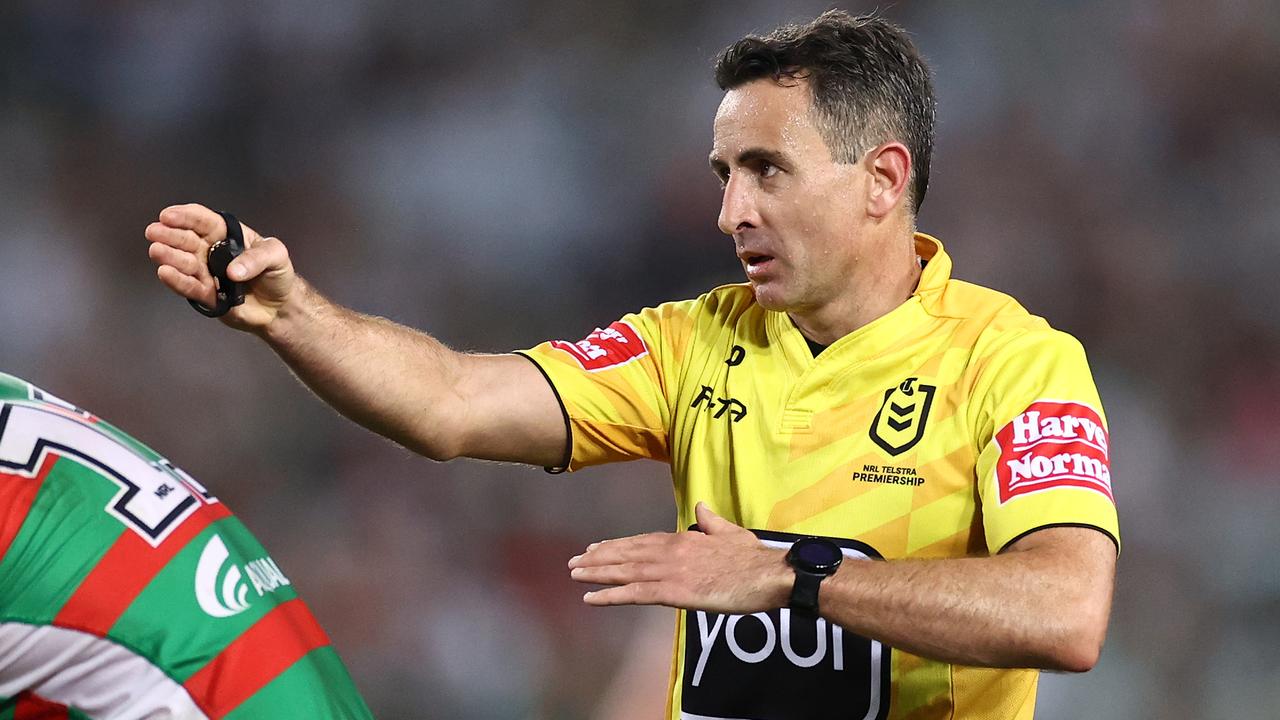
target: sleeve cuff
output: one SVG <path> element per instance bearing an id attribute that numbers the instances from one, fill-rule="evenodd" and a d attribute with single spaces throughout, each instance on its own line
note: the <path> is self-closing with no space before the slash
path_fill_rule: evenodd
<path id="1" fill-rule="evenodd" d="M 570 418 L 565 405 L 555 384 L 540 363 L 523 351 L 516 351 L 514 354 L 525 358 L 535 366 L 547 382 L 553 393 L 560 408 L 564 422 L 566 442 L 562 463 L 556 466 L 544 467 L 545 471 L 550 474 L 559 474 L 568 471 L 572 459 L 573 439 Z"/>
<path id="2" fill-rule="evenodd" d="M 1023 538 L 1041 530 L 1060 527 L 1072 527 L 1087 528 L 1095 530 L 1103 534 L 1116 546 L 1117 557 L 1120 553 L 1120 544 L 1118 538 L 1110 531 L 1100 526 L 1088 523 L 1079 523 L 1065 522 L 1063 523 L 1052 523 L 1038 526 L 1027 530 L 1017 535 L 1008 541 L 1002 546 L 997 554 L 1005 552 L 1010 546 Z"/>

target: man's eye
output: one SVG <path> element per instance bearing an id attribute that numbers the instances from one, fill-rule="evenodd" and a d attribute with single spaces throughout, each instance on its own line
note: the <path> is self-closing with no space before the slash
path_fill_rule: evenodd
<path id="1" fill-rule="evenodd" d="M 761 177 L 768 178 L 774 176 L 778 171 L 777 166 L 767 162 L 762 162 L 759 167 L 759 173 Z"/>

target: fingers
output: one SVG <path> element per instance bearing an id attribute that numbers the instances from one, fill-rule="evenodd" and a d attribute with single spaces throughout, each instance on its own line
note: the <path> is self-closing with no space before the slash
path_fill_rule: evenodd
<path id="1" fill-rule="evenodd" d="M 572 579 L 578 582 L 606 585 L 622 585 L 642 581 L 653 581 L 662 579 L 668 574 L 665 568 L 653 563 L 639 562 L 635 563 L 624 563 L 601 566 L 578 567 L 573 569 L 570 574 Z"/>
<path id="2" fill-rule="evenodd" d="M 210 242 L 208 236 L 214 232 L 219 236 L 225 236 L 225 225 L 221 217 L 199 204 L 167 207 L 160 215 L 162 221 L 149 224 L 143 234 L 152 242 L 148 252 L 151 259 L 158 265 L 168 265 L 183 273 L 194 277 L 204 284 L 208 276 L 205 264 Z M 263 274 L 286 270 L 290 266 L 286 248 L 278 238 L 261 238 L 250 228 L 241 223 L 247 248 L 228 268 L 228 277 L 237 282 L 249 281 Z"/>
<path id="3" fill-rule="evenodd" d="M 217 240 L 225 236 L 225 223 L 220 215 L 207 207 L 197 204 L 185 204 L 167 207 L 160 213 L 159 218 L 160 223 L 172 228 L 190 230 L 202 237 L 216 236 Z"/>
<path id="4" fill-rule="evenodd" d="M 167 265 L 186 275 L 196 278 L 200 278 L 205 267 L 202 261 L 193 253 L 176 249 L 166 244 L 154 242 L 149 246 L 148 253 L 151 260 L 158 265 Z"/>
<path id="5" fill-rule="evenodd" d="M 206 285 L 196 278 L 181 272 L 172 266 L 168 265 L 162 265 L 157 268 L 157 276 L 163 284 L 182 297 L 194 300 L 211 307 L 215 302 L 215 292 L 211 281 Z"/>
<path id="6" fill-rule="evenodd" d="M 214 293 L 213 283 L 205 264 L 209 243 L 192 229 L 167 225 L 163 221 L 149 224 L 143 234 L 151 243 L 148 249 L 148 256 L 157 266 L 157 277 L 171 290 L 179 295 L 208 305 L 213 301 Z M 173 214 L 166 215 L 167 211 L 160 216 L 174 218 Z"/>
<path id="7" fill-rule="evenodd" d="M 706 503 L 699 501 L 694 509 L 699 529 L 709 535 L 746 535 L 754 537 L 753 533 L 723 518 L 711 510 Z"/>
<path id="8" fill-rule="evenodd" d="M 678 606 L 678 599 L 673 596 L 667 597 L 667 589 L 662 582 L 639 582 L 631 584 L 594 591 L 584 594 L 583 599 L 585 603 L 595 606 L 628 605 L 665 605 Z"/>
<path id="9" fill-rule="evenodd" d="M 144 234 L 151 242 L 147 252 L 149 257 L 157 266 L 157 276 L 165 286 L 180 296 L 208 305 L 212 303 L 215 294 L 213 282 L 208 272 L 204 259 L 209 245 L 191 230 L 170 227 L 160 223 L 153 223 L 146 228 Z"/>
<path id="10" fill-rule="evenodd" d="M 652 560 L 661 559 L 669 554 L 665 549 L 679 535 L 672 533 L 650 533 L 642 535 L 604 541 L 592 544 L 581 554 L 570 559 L 569 564 L 570 569 L 641 560 Z"/>
<path id="11" fill-rule="evenodd" d="M 279 238 L 271 237 L 260 240 L 247 249 L 227 267 L 228 278 L 238 282 L 245 282 L 265 274 L 283 271 L 290 267 L 287 250 Z"/>
<path id="12" fill-rule="evenodd" d="M 198 254 L 207 249 L 208 243 L 195 232 L 189 229 L 173 227 L 160 222 L 156 222 L 148 225 L 144 232 L 144 236 L 154 243 L 160 243 L 181 251 Z"/>
<path id="13" fill-rule="evenodd" d="M 594 543 L 582 554 L 571 559 L 569 563 L 571 579 L 580 582 L 616 586 L 584 594 L 584 602 L 594 605 L 663 604 L 664 599 L 659 592 L 663 580 L 668 579 L 671 570 L 660 561 L 669 558 L 670 554 L 663 550 L 675 535 L 670 533 L 652 533 L 643 535 Z"/>
<path id="14" fill-rule="evenodd" d="M 699 528 L 704 532 L 710 532 L 717 521 L 724 522 L 724 520 L 710 509 L 705 502 L 699 501 L 695 507 L 695 516 Z"/>

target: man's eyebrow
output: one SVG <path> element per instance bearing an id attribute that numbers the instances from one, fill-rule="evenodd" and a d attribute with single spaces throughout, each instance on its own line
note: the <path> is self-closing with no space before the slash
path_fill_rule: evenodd
<path id="1" fill-rule="evenodd" d="M 742 166 L 754 162 L 762 161 L 777 165 L 784 164 L 785 155 L 781 152 L 761 147 L 753 147 L 740 152 L 735 161 Z M 709 163 L 713 170 L 723 169 L 727 164 L 713 151 L 709 158 Z"/>
<path id="2" fill-rule="evenodd" d="M 748 164 L 753 162 L 762 161 L 768 162 L 772 164 L 782 164 L 785 158 L 784 154 L 778 151 L 759 147 L 748 148 L 738 155 L 737 160 L 739 164 Z"/>

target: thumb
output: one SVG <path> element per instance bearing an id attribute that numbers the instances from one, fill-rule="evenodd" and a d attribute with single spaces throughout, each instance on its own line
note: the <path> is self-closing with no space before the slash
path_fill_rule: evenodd
<path id="1" fill-rule="evenodd" d="M 287 249 L 277 238 L 272 237 L 259 240 L 248 248 L 228 266 L 227 271 L 229 279 L 238 282 L 246 282 L 263 274 L 288 268 L 290 266 Z"/>
<path id="2" fill-rule="evenodd" d="M 706 534 L 711 535 L 752 534 L 750 532 L 718 515 L 709 508 L 706 503 L 699 501 L 695 508 L 695 514 L 699 528 Z"/>

